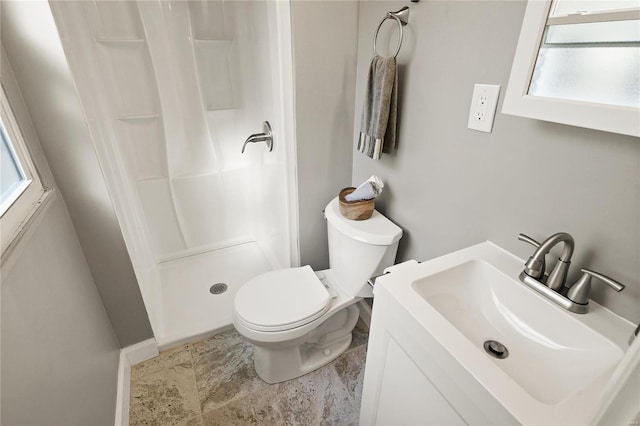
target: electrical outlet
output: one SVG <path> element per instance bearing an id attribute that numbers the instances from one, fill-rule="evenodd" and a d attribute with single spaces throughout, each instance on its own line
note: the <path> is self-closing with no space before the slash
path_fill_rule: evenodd
<path id="1" fill-rule="evenodd" d="M 495 85 L 475 84 L 472 99 L 468 123 L 468 128 L 489 133 L 491 133 L 500 90 L 500 85 Z"/>

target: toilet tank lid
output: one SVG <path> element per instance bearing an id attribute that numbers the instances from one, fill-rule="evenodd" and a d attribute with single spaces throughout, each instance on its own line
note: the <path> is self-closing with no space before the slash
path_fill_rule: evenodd
<path id="1" fill-rule="evenodd" d="M 340 214 L 338 196 L 329 202 L 325 209 L 325 217 L 334 227 L 342 233 L 358 241 L 374 245 L 390 245 L 398 241 L 402 236 L 402 229 L 387 218 L 375 210 L 370 218 L 366 220 L 358 221 L 348 219 Z"/>

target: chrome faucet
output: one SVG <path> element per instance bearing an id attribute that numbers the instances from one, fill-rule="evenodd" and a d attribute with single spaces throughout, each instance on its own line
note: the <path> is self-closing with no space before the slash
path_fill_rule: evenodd
<path id="1" fill-rule="evenodd" d="M 574 248 L 574 239 L 569 233 L 561 232 L 553 235 L 548 238 L 538 246 L 536 250 L 525 264 L 524 272 L 529 276 L 536 279 L 545 279 L 545 257 L 554 246 L 561 242 L 563 243 L 563 250 L 558 260 L 545 282 L 546 286 L 556 291 L 561 291 L 565 283 L 570 264 L 571 258 Z M 519 239 L 530 243 L 536 241 L 520 233 Z"/>
<path id="2" fill-rule="evenodd" d="M 572 285 L 565 285 L 574 248 L 574 240 L 568 233 L 560 232 L 551 236 L 541 243 L 523 234 L 518 234 L 518 239 L 534 246 L 536 250 L 525 264 L 524 270 L 519 275 L 520 280 L 529 287 L 542 294 L 555 303 L 572 312 L 583 314 L 588 312 L 592 277 L 597 278 L 618 292 L 624 289 L 624 285 L 607 276 L 588 269 L 582 269 L 583 276 Z M 551 249 L 561 242 L 563 243 L 563 249 L 558 261 L 548 275 L 545 274 L 545 257 Z"/>

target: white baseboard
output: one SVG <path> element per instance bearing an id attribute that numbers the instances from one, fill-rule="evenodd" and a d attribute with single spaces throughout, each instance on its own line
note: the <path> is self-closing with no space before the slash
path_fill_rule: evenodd
<path id="1" fill-rule="evenodd" d="M 159 354 L 158 347 L 155 339 L 152 338 L 131 346 L 121 349 L 119 358 L 117 395 L 115 421 L 115 426 L 128 426 L 129 422 L 130 378 L 131 380 L 131 366 L 152 358 Z"/>
<path id="2" fill-rule="evenodd" d="M 367 327 L 370 328 L 371 323 L 372 311 L 372 307 L 364 300 L 360 300 L 362 301 L 358 302 L 358 306 L 360 310 L 360 317 Z"/>
<path id="3" fill-rule="evenodd" d="M 123 348 L 120 352 L 118 372 L 116 409 L 115 418 L 115 426 L 128 426 L 129 422 L 129 409 L 130 387 L 130 379 L 131 367 L 127 359 Z"/>
<path id="4" fill-rule="evenodd" d="M 196 341 L 216 335 L 234 328 L 233 324 L 229 324 L 224 326 L 216 328 L 200 333 L 192 334 L 188 335 L 184 335 L 180 337 L 171 336 L 167 337 L 157 337 L 157 346 L 160 351 L 164 351 L 187 343 Z"/>

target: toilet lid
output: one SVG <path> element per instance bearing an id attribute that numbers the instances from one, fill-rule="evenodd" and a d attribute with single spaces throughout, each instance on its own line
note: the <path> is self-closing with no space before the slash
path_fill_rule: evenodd
<path id="1" fill-rule="evenodd" d="M 234 300 L 236 314 L 252 328 L 262 331 L 280 331 L 304 325 L 316 319 L 326 312 L 329 308 L 331 298 L 329 293 L 309 265 L 303 267 L 278 270 L 265 273 L 250 280 L 239 289 Z"/>

